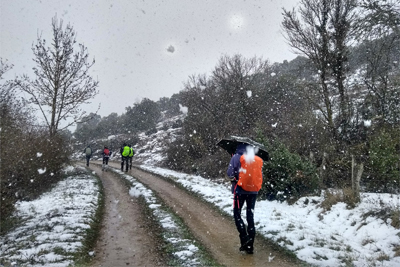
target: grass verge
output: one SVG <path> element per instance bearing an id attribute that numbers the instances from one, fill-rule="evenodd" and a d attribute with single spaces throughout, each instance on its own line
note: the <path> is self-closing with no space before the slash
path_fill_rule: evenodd
<path id="1" fill-rule="evenodd" d="M 95 175 L 97 182 L 98 190 L 98 194 L 97 209 L 94 215 L 90 224 L 90 228 L 87 229 L 85 233 L 85 237 L 82 243 L 82 249 L 78 251 L 78 252 L 74 254 L 74 258 L 75 266 L 84 266 L 88 265 L 93 258 L 90 253 L 94 250 L 97 241 L 100 235 L 102 222 L 104 217 L 105 205 L 104 187 L 98 175 Z"/>

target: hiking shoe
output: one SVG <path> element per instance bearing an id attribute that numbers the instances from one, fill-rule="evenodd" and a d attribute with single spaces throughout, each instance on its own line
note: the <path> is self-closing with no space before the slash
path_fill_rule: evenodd
<path id="1" fill-rule="evenodd" d="M 246 237 L 243 241 L 239 249 L 241 251 L 245 251 L 247 248 L 251 240 L 249 237 Z"/>
<path id="2" fill-rule="evenodd" d="M 253 246 L 247 246 L 245 249 L 246 253 L 249 254 L 253 254 L 254 253 L 253 250 L 254 252 Z"/>

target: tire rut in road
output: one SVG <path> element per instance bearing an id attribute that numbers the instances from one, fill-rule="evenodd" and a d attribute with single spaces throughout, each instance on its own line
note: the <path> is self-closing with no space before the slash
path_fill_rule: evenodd
<path id="1" fill-rule="evenodd" d="M 171 183 L 157 176 L 141 170 L 134 168 L 127 173 L 131 175 L 157 193 L 159 197 L 176 212 L 190 229 L 196 238 L 201 241 L 206 248 L 219 263 L 226 266 L 299 266 L 299 261 L 289 256 L 280 249 L 266 242 L 260 238 L 256 238 L 254 246 L 255 250 L 254 255 L 249 255 L 239 252 L 239 242 L 238 233 L 234 224 L 233 219 L 229 219 L 207 204 Z M 118 169 L 119 167 L 118 163 L 109 163 Z"/>
<path id="2" fill-rule="evenodd" d="M 127 187 L 123 185 L 122 181 L 109 172 L 102 172 L 100 167 L 92 163 L 89 168 L 96 171 L 100 178 L 103 184 L 105 195 L 105 212 L 100 237 L 96 245 L 95 253 L 95 258 L 90 266 L 165 266 L 166 264 L 162 255 L 162 249 L 157 245 L 160 243 L 154 231 L 149 229 L 149 223 L 148 219 L 144 217 L 143 207 L 140 206 L 140 200 L 129 196 Z"/>

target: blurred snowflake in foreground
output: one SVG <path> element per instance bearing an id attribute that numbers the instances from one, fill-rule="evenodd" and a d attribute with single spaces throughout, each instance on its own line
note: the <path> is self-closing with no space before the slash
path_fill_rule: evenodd
<path id="1" fill-rule="evenodd" d="M 174 46 L 170 45 L 167 49 L 168 52 L 173 53 L 174 53 L 175 49 Z"/>

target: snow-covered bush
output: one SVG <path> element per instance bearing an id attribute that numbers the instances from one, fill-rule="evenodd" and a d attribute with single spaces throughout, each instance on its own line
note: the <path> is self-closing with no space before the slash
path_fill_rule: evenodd
<path id="1" fill-rule="evenodd" d="M 262 199 L 285 201 L 293 202 L 299 198 L 306 195 L 316 193 L 318 186 L 318 178 L 316 174 L 315 166 L 307 160 L 303 159 L 299 155 L 292 153 L 282 144 L 277 143 L 273 145 L 267 144 L 266 146 L 269 152 L 270 160 L 265 162 L 263 172 L 264 179 L 262 187 L 259 194 Z"/>

